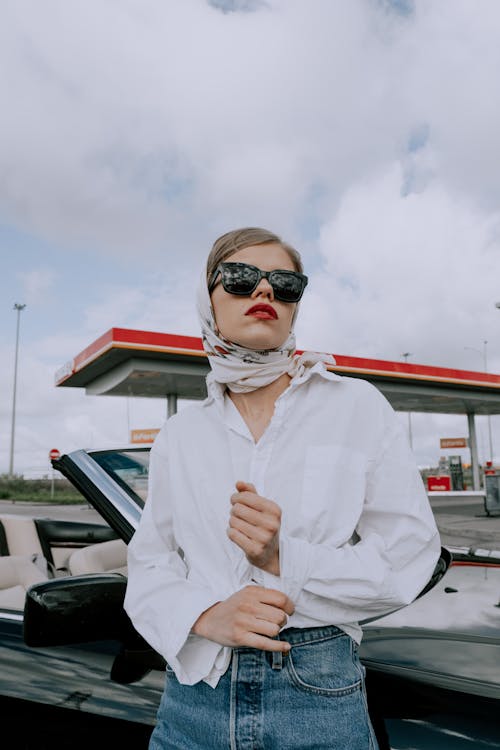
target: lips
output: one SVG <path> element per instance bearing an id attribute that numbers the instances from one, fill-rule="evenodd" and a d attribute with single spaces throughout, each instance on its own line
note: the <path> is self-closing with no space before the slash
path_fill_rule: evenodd
<path id="1" fill-rule="evenodd" d="M 245 315 L 254 317 L 262 319 L 277 319 L 278 315 L 272 306 L 264 304 L 257 304 L 250 308 L 245 314 Z"/>

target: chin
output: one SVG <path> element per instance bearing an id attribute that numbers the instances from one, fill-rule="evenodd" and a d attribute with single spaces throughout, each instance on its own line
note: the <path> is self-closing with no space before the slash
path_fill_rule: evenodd
<path id="1" fill-rule="evenodd" d="M 277 330 L 278 326 L 272 326 L 264 325 L 259 321 L 252 321 L 248 321 L 247 325 L 240 326 L 232 325 L 221 325 L 219 330 L 223 337 L 237 345 L 255 351 L 264 351 L 278 349 L 283 346 L 289 335 L 289 331 L 282 331 L 287 326 L 280 326 L 281 330 Z"/>
<path id="2" fill-rule="evenodd" d="M 239 346 L 256 351 L 264 351 L 278 349 L 284 344 L 286 339 L 277 341 L 275 338 L 265 337 L 250 337 L 236 338 L 230 340 Z"/>

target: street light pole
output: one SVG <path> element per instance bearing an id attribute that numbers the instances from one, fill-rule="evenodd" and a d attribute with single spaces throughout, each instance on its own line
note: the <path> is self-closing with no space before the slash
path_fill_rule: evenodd
<path id="1" fill-rule="evenodd" d="M 15 352 L 14 373 L 13 398 L 12 409 L 11 437 L 10 448 L 9 476 L 13 478 L 14 454 L 15 426 L 16 408 L 17 373 L 18 367 L 19 332 L 20 328 L 20 314 L 27 305 L 16 303 L 15 304 L 13 309 L 17 311 L 16 336 Z"/>
<path id="2" fill-rule="evenodd" d="M 411 420 L 411 413 L 412 412 L 408 411 L 408 427 L 409 441 L 410 447 L 413 451 L 412 423 Z M 401 355 L 405 360 L 406 363 L 407 361 L 409 356 L 413 356 L 411 352 L 406 352 Z"/>

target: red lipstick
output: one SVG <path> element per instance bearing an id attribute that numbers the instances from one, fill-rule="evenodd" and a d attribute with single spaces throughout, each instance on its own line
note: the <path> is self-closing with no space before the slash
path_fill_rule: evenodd
<path id="1" fill-rule="evenodd" d="M 272 306 L 265 304 L 258 304 L 251 307 L 244 315 L 250 315 L 262 319 L 277 319 L 278 315 Z"/>

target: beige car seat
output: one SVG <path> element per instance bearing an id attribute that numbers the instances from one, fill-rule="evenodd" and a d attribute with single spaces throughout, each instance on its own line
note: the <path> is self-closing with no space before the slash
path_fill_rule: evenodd
<path id="1" fill-rule="evenodd" d="M 71 575 L 80 575 L 89 573 L 112 572 L 116 572 L 127 575 L 127 545 L 120 539 L 116 539 L 87 546 L 77 550 L 70 555 L 67 566 Z"/>
<path id="2" fill-rule="evenodd" d="M 27 589 L 32 585 L 49 579 L 49 577 L 45 571 L 33 561 L 33 556 L 17 555 L 6 556 L 0 557 L 0 606 L 4 608 L 22 610 L 24 609 L 25 596 Z"/>

